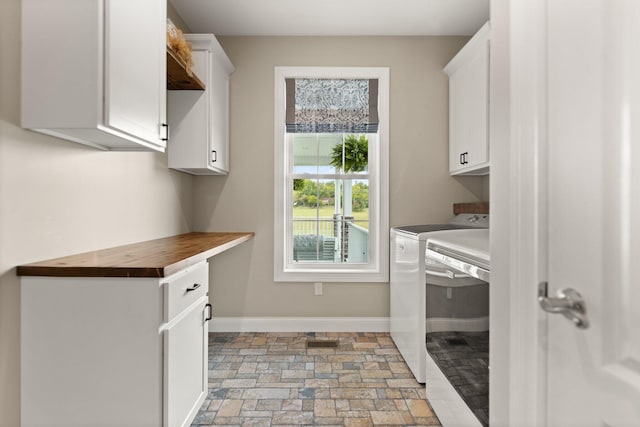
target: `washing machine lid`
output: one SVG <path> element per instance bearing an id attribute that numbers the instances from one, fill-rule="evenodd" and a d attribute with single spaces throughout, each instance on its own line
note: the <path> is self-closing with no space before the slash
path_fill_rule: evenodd
<path id="1" fill-rule="evenodd" d="M 453 230 L 475 228 L 489 228 L 489 214 L 469 214 L 463 213 L 455 216 L 449 223 L 445 224 L 410 225 L 393 227 L 392 230 L 393 230 L 415 236 L 419 236 L 422 240 L 426 238 L 425 232 L 426 233 L 449 230 Z"/>
<path id="2" fill-rule="evenodd" d="M 393 227 L 393 230 L 413 235 L 419 235 L 423 233 L 427 233 L 437 231 L 457 229 L 464 229 L 469 227 L 449 224 L 427 224 L 425 225 L 412 225 Z"/>

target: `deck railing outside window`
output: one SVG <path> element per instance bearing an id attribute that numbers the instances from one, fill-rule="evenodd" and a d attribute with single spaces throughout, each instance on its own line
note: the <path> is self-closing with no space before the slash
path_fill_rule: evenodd
<path id="1" fill-rule="evenodd" d="M 300 256 L 308 251 L 308 240 L 294 239 L 293 249 L 295 261 L 368 262 L 368 235 L 368 220 L 344 220 L 331 217 L 309 218 L 298 218 L 294 217 L 292 226 L 293 236 L 320 236 L 332 239 L 333 259 L 327 253 L 327 244 L 321 245 L 319 241 L 316 247 L 315 256 Z M 305 246 L 304 250 L 301 246 Z"/>

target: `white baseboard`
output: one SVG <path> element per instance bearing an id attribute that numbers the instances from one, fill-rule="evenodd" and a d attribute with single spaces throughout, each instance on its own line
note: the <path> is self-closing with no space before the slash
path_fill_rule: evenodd
<path id="1" fill-rule="evenodd" d="M 385 317 L 214 317 L 209 324 L 209 332 L 390 332 L 389 318 Z"/>
<path id="2" fill-rule="evenodd" d="M 489 331 L 489 319 L 488 315 L 483 317 L 463 319 L 457 318 L 430 318 L 426 319 L 426 332 L 460 331 L 461 332 L 474 332 Z"/>

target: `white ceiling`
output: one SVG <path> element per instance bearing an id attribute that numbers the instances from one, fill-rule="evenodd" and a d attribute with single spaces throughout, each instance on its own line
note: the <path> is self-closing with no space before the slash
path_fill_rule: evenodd
<path id="1" fill-rule="evenodd" d="M 220 35 L 287 35 L 300 36 L 307 35 L 330 36 L 353 35 L 473 35 L 489 18 L 489 0 L 169 0 L 192 32 Z"/>

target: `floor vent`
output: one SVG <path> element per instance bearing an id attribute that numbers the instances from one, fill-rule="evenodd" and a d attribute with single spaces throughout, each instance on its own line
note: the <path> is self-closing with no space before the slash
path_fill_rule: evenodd
<path id="1" fill-rule="evenodd" d="M 325 340 L 315 339 L 311 339 L 306 341 L 306 347 L 309 348 L 337 348 L 338 346 L 338 341 L 336 340 Z"/>
<path id="2" fill-rule="evenodd" d="M 449 345 L 456 346 L 464 346 L 468 345 L 467 341 L 463 338 L 446 338 L 445 340 Z"/>

